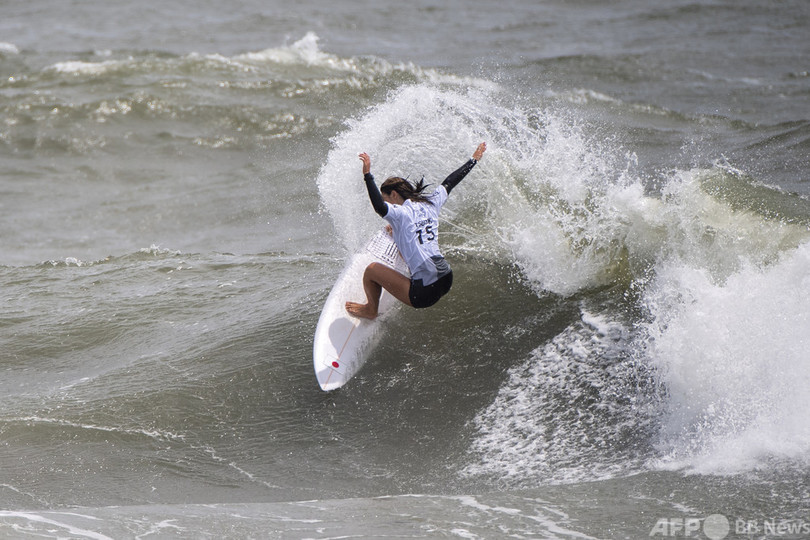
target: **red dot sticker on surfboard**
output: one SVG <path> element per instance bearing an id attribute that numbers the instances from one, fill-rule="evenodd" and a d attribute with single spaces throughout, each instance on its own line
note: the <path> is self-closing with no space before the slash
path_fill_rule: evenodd
<path id="1" fill-rule="evenodd" d="M 340 367 L 338 362 L 333 360 L 332 365 L 334 368 L 338 368 Z"/>

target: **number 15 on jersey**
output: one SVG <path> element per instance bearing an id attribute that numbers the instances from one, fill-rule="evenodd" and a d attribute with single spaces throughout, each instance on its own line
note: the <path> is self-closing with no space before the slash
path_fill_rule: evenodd
<path id="1" fill-rule="evenodd" d="M 436 236 L 435 232 L 432 225 L 428 225 L 423 228 L 417 229 L 416 232 L 417 237 L 420 244 L 424 244 L 425 242 L 429 242 L 435 240 Z"/>

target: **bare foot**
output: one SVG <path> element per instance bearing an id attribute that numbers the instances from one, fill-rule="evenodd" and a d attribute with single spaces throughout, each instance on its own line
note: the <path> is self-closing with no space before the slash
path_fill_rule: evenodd
<path id="1" fill-rule="evenodd" d="M 369 319 L 374 320 L 377 316 L 377 312 L 373 311 L 371 307 L 367 304 L 361 304 L 353 302 L 346 302 L 345 306 L 347 311 L 351 315 L 361 318 Z"/>

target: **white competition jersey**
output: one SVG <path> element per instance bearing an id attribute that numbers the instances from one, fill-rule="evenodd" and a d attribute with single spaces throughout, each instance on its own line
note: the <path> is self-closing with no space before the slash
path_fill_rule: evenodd
<path id="1" fill-rule="evenodd" d="M 425 286 L 434 282 L 440 277 L 433 257 L 442 258 L 438 245 L 439 211 L 448 198 L 447 191 L 442 184 L 426 197 L 433 203 L 405 201 L 403 205 L 394 205 L 387 202 L 388 211 L 384 218 L 392 227 L 394 240 L 399 250 L 411 270 L 412 280 L 422 279 Z M 444 275 L 450 268 L 445 267 Z"/>

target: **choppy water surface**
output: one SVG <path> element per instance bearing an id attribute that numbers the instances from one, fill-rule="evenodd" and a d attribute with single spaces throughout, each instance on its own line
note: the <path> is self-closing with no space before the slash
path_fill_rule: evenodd
<path id="1" fill-rule="evenodd" d="M 656 536 L 801 538 L 808 515 L 810 267 L 810 101 L 808 9 L 805 3 L 529 3 L 322 3 L 312 0 L 289 5 L 140 4 L 124 7 L 90 2 L 74 7 L 31 2 L 0 7 L 0 277 L 4 307 L 0 319 L 0 530 L 6 537 L 280 537 L 634 538 Z M 357 152 L 368 151 L 378 178 L 395 173 L 440 182 L 484 139 L 490 150 L 445 206 L 441 244 L 456 273 L 453 292 L 433 310 L 399 310 L 363 369 L 347 387 L 330 394 L 319 391 L 311 366 L 311 341 L 322 303 L 348 255 L 381 225 L 364 192 Z"/>

